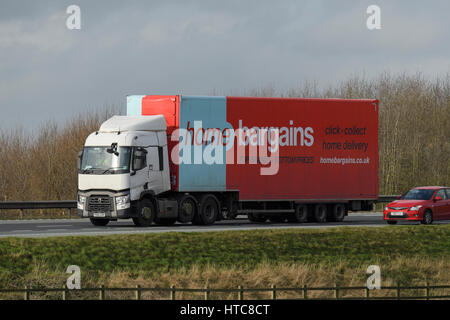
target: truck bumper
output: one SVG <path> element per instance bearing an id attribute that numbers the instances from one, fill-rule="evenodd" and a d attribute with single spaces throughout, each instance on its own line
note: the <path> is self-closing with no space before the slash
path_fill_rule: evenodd
<path id="1" fill-rule="evenodd" d="M 133 211 L 130 202 L 119 204 L 116 203 L 116 197 L 123 197 L 129 195 L 129 192 L 113 192 L 97 191 L 93 191 L 85 192 L 79 191 L 78 194 L 77 215 L 82 218 L 108 219 L 112 220 L 117 219 L 126 219 L 131 217 Z M 80 197 L 84 197 L 84 202 L 80 203 Z"/>
<path id="2" fill-rule="evenodd" d="M 131 208 L 127 208 L 129 209 L 118 210 L 116 211 L 117 215 L 113 212 L 106 212 L 104 217 L 94 216 L 94 213 L 88 211 L 77 209 L 77 215 L 82 218 L 94 218 L 103 219 L 101 218 L 110 219 L 127 219 L 132 217 L 132 212 Z"/>

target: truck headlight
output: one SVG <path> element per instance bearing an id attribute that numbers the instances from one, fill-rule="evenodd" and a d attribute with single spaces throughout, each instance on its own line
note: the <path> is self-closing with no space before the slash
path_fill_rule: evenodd
<path id="1" fill-rule="evenodd" d="M 409 209 L 409 211 L 417 211 L 423 206 L 421 205 L 416 205 L 418 206 L 414 206 Z"/>
<path id="2" fill-rule="evenodd" d="M 388 206 L 385 206 L 384 208 L 384 212 L 385 211 L 389 210 Z"/>
<path id="3" fill-rule="evenodd" d="M 84 206 L 86 201 L 86 196 L 80 195 L 78 195 L 77 208 L 81 210 L 84 210 Z"/>
<path id="4" fill-rule="evenodd" d="M 126 209 L 130 207 L 130 195 L 127 195 L 123 196 L 119 196 L 115 198 L 117 210 L 121 210 Z"/>

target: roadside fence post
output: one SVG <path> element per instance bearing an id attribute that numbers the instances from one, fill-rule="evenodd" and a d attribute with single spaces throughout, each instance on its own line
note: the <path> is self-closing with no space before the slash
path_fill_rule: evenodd
<path id="1" fill-rule="evenodd" d="M 240 284 L 238 287 L 239 291 L 238 292 L 238 300 L 243 300 L 244 296 L 244 292 L 242 287 Z"/>
<path id="2" fill-rule="evenodd" d="M 141 287 L 140 285 L 136 285 L 136 300 L 141 300 Z"/>
<path id="3" fill-rule="evenodd" d="M 401 295 L 400 290 L 401 290 L 400 286 L 400 282 L 398 282 L 397 285 L 397 299 L 400 300 Z"/>
<path id="4" fill-rule="evenodd" d="M 209 288 L 209 287 L 207 284 L 205 287 L 205 294 L 204 298 L 205 300 L 209 300 L 210 293 Z"/>
<path id="5" fill-rule="evenodd" d="M 30 300 L 30 293 L 28 289 L 28 287 L 26 284 L 25 289 L 24 296 L 24 300 Z"/>
<path id="6" fill-rule="evenodd" d="M 430 298 L 430 286 L 428 280 L 426 283 L 426 300 L 429 300 Z"/>
<path id="7" fill-rule="evenodd" d="M 68 292 L 69 293 L 67 289 L 67 287 L 65 284 L 62 291 L 62 300 L 67 300 L 68 296 Z"/>
<path id="8" fill-rule="evenodd" d="M 335 297 L 338 301 L 339 297 L 339 287 L 337 283 L 335 286 Z"/>
<path id="9" fill-rule="evenodd" d="M 272 299 L 275 300 L 277 298 L 276 287 L 275 285 L 272 285 Z"/>
<path id="10" fill-rule="evenodd" d="M 171 287 L 170 296 L 170 300 L 176 300 L 176 290 L 175 285 L 172 284 Z"/>
<path id="11" fill-rule="evenodd" d="M 308 299 L 307 290 L 307 286 L 306 283 L 303 287 L 303 297 L 304 299 Z"/>
<path id="12" fill-rule="evenodd" d="M 100 289 L 99 295 L 99 299 L 101 300 L 105 300 L 105 287 L 103 284 Z"/>

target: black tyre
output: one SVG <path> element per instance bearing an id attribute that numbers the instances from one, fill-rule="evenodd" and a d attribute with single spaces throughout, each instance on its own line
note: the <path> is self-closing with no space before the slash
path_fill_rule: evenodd
<path id="1" fill-rule="evenodd" d="M 206 194 L 208 195 L 204 195 L 200 198 L 198 214 L 194 218 L 194 223 L 201 225 L 210 225 L 214 223 L 217 219 L 220 211 L 220 207 L 217 199 L 214 195 L 210 194 Z"/>
<path id="2" fill-rule="evenodd" d="M 193 196 L 189 195 L 184 195 L 179 199 L 178 204 L 179 202 L 178 215 L 178 221 L 182 223 L 187 223 L 192 222 L 195 216 L 197 215 L 198 211 L 198 205 L 196 200 Z"/>
<path id="3" fill-rule="evenodd" d="M 314 206 L 314 221 L 321 223 L 325 222 L 327 217 L 327 206 L 323 204 L 319 204 Z"/>
<path id="4" fill-rule="evenodd" d="M 345 205 L 343 204 L 336 204 L 332 206 L 330 217 L 330 220 L 336 222 L 342 222 L 344 219 L 347 213 L 347 210 Z"/>
<path id="5" fill-rule="evenodd" d="M 387 222 L 389 225 L 393 225 L 397 224 L 397 221 L 389 220 L 387 220 Z"/>
<path id="6" fill-rule="evenodd" d="M 428 210 L 424 213 L 423 218 L 421 222 L 423 224 L 427 225 L 432 224 L 433 220 L 433 216 L 432 212 Z"/>
<path id="7" fill-rule="evenodd" d="M 290 217 L 288 217 L 288 221 L 290 222 L 297 223 L 302 223 L 307 222 L 308 216 L 308 209 L 307 205 L 305 205 L 299 204 L 301 205 L 296 205 L 295 209 L 295 213 Z"/>
<path id="8" fill-rule="evenodd" d="M 248 219 L 252 222 L 259 223 L 263 223 L 267 221 L 267 218 L 264 214 L 260 213 L 248 213 Z"/>
<path id="9" fill-rule="evenodd" d="M 281 215 L 279 216 L 269 216 L 268 218 L 270 222 L 275 223 L 282 223 L 286 221 L 286 217 L 285 215 Z"/>
<path id="10" fill-rule="evenodd" d="M 166 226 L 170 226 L 175 224 L 177 220 L 176 218 L 165 218 L 163 219 L 155 219 L 155 223 L 159 225 Z"/>
<path id="11" fill-rule="evenodd" d="M 98 219 L 90 218 L 91 223 L 95 226 L 106 226 L 109 222 L 109 220 L 107 219 Z"/>
<path id="12" fill-rule="evenodd" d="M 144 199 L 139 202 L 137 209 L 138 216 L 133 218 L 133 221 L 136 226 L 143 227 L 147 227 L 151 225 L 155 219 L 156 215 L 156 210 L 154 205 L 151 200 L 147 199 Z"/>

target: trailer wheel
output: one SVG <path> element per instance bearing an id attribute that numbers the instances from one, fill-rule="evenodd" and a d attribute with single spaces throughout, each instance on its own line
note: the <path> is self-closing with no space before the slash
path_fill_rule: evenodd
<path id="1" fill-rule="evenodd" d="M 331 221 L 337 222 L 341 222 L 344 220 L 346 213 L 346 206 L 343 204 L 336 204 L 332 206 L 331 219 Z"/>
<path id="2" fill-rule="evenodd" d="M 214 223 L 217 219 L 220 210 L 219 203 L 216 197 L 211 194 L 206 194 L 208 195 L 203 195 L 200 199 L 199 212 L 198 210 L 197 218 L 194 218 L 196 224 L 206 225 L 210 225 Z"/>
<path id="3" fill-rule="evenodd" d="M 289 216 L 288 218 L 288 222 L 297 223 L 303 223 L 307 221 L 308 217 L 308 209 L 307 205 L 303 205 L 301 204 L 295 206 L 295 212 L 294 214 Z"/>
<path id="4" fill-rule="evenodd" d="M 319 204 L 314 206 L 314 220 L 317 222 L 321 223 L 326 221 L 327 215 L 327 206 L 323 204 Z"/>
<path id="5" fill-rule="evenodd" d="M 132 218 L 135 225 L 141 227 L 146 227 L 150 226 L 153 222 L 155 218 L 156 214 L 156 210 L 154 204 L 148 199 L 142 199 L 139 203 L 137 208 L 138 212 L 138 217 L 136 217 Z"/>
<path id="6" fill-rule="evenodd" d="M 198 205 L 196 200 L 193 196 L 189 195 L 183 195 L 179 200 L 178 221 L 182 223 L 185 223 L 192 222 L 198 211 Z"/>
<path id="7" fill-rule="evenodd" d="M 249 221 L 257 223 L 263 223 L 267 221 L 267 217 L 263 214 L 259 213 L 255 213 L 251 212 L 247 214 Z"/>
<path id="8" fill-rule="evenodd" d="M 109 220 L 107 219 L 98 219 L 90 218 L 91 223 L 95 226 L 106 226 L 109 222 Z"/>

